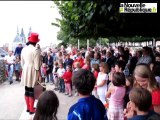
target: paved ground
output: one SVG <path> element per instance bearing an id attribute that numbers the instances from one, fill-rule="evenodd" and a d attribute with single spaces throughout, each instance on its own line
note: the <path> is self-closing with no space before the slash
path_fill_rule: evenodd
<path id="1" fill-rule="evenodd" d="M 0 120 L 27 120 L 33 117 L 29 115 L 29 114 L 25 112 L 26 108 L 25 109 L 24 91 L 24 87 L 19 84 L 19 82 L 13 81 L 15 82 L 11 85 L 8 84 L 8 82 L 6 82 L 0 85 L 0 116 Z M 77 102 L 78 98 L 79 97 L 69 97 L 61 93 L 56 92 L 56 93 L 58 97 L 60 102 L 60 106 L 58 110 L 58 114 L 57 115 L 59 120 L 66 120 L 68 111 L 71 105 L 72 105 Z M 53 89 L 54 87 L 54 85 L 51 85 L 47 84 L 47 89 Z"/>

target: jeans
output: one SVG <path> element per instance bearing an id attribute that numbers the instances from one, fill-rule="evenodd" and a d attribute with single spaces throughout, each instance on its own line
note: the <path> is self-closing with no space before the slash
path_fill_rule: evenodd
<path id="1" fill-rule="evenodd" d="M 65 84 L 63 79 L 61 78 L 59 78 L 60 88 L 60 92 L 65 92 Z"/>
<path id="2" fill-rule="evenodd" d="M 10 65 L 6 65 L 7 70 L 8 74 L 8 79 L 10 82 L 14 80 L 11 79 L 13 78 L 14 70 L 14 65 L 12 64 L 13 65 L 8 66 Z"/>
<path id="3" fill-rule="evenodd" d="M 53 83 L 54 82 L 53 79 L 53 74 L 51 73 L 47 75 L 47 82 Z"/>

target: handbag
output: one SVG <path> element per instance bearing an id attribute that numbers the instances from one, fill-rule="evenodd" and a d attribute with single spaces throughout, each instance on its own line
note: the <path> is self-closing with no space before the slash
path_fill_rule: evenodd
<path id="1" fill-rule="evenodd" d="M 41 94 L 46 90 L 46 86 L 43 82 L 43 84 L 38 81 L 37 80 L 37 83 L 34 87 L 34 98 L 37 99 L 38 99 Z"/>

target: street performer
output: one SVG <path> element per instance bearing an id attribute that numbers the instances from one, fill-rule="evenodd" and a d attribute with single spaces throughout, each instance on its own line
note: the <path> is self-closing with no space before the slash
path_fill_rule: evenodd
<path id="1" fill-rule="evenodd" d="M 34 104 L 34 87 L 39 77 L 39 73 L 41 64 L 41 56 L 39 51 L 40 50 L 35 47 L 37 43 L 38 41 L 39 43 L 39 35 L 36 33 L 31 33 L 30 37 L 28 38 L 28 42 L 26 47 L 23 48 L 21 55 L 21 61 L 22 71 L 21 84 L 25 86 L 25 99 L 27 107 L 27 112 L 31 113 L 29 114 L 33 114 L 35 113 Z"/>

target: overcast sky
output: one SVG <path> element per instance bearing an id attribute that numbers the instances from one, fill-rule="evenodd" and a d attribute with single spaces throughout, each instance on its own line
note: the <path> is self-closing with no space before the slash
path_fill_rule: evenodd
<path id="1" fill-rule="evenodd" d="M 19 29 L 19 32 L 21 32 L 21 28 L 23 27 L 25 35 L 27 37 L 29 30 L 30 25 L 32 29 L 32 32 L 36 32 L 39 33 L 40 41 L 40 45 L 42 46 L 49 45 L 52 43 L 57 43 L 57 37 L 56 39 L 58 28 L 56 27 L 51 25 L 51 22 L 55 21 L 55 18 L 60 17 L 60 16 L 57 9 L 56 8 L 52 8 L 50 7 L 54 4 L 53 3 L 52 1 L 0 1 L 0 45 L 1 47 L 4 43 L 8 43 L 13 41 L 17 33 L 17 25 Z"/>

